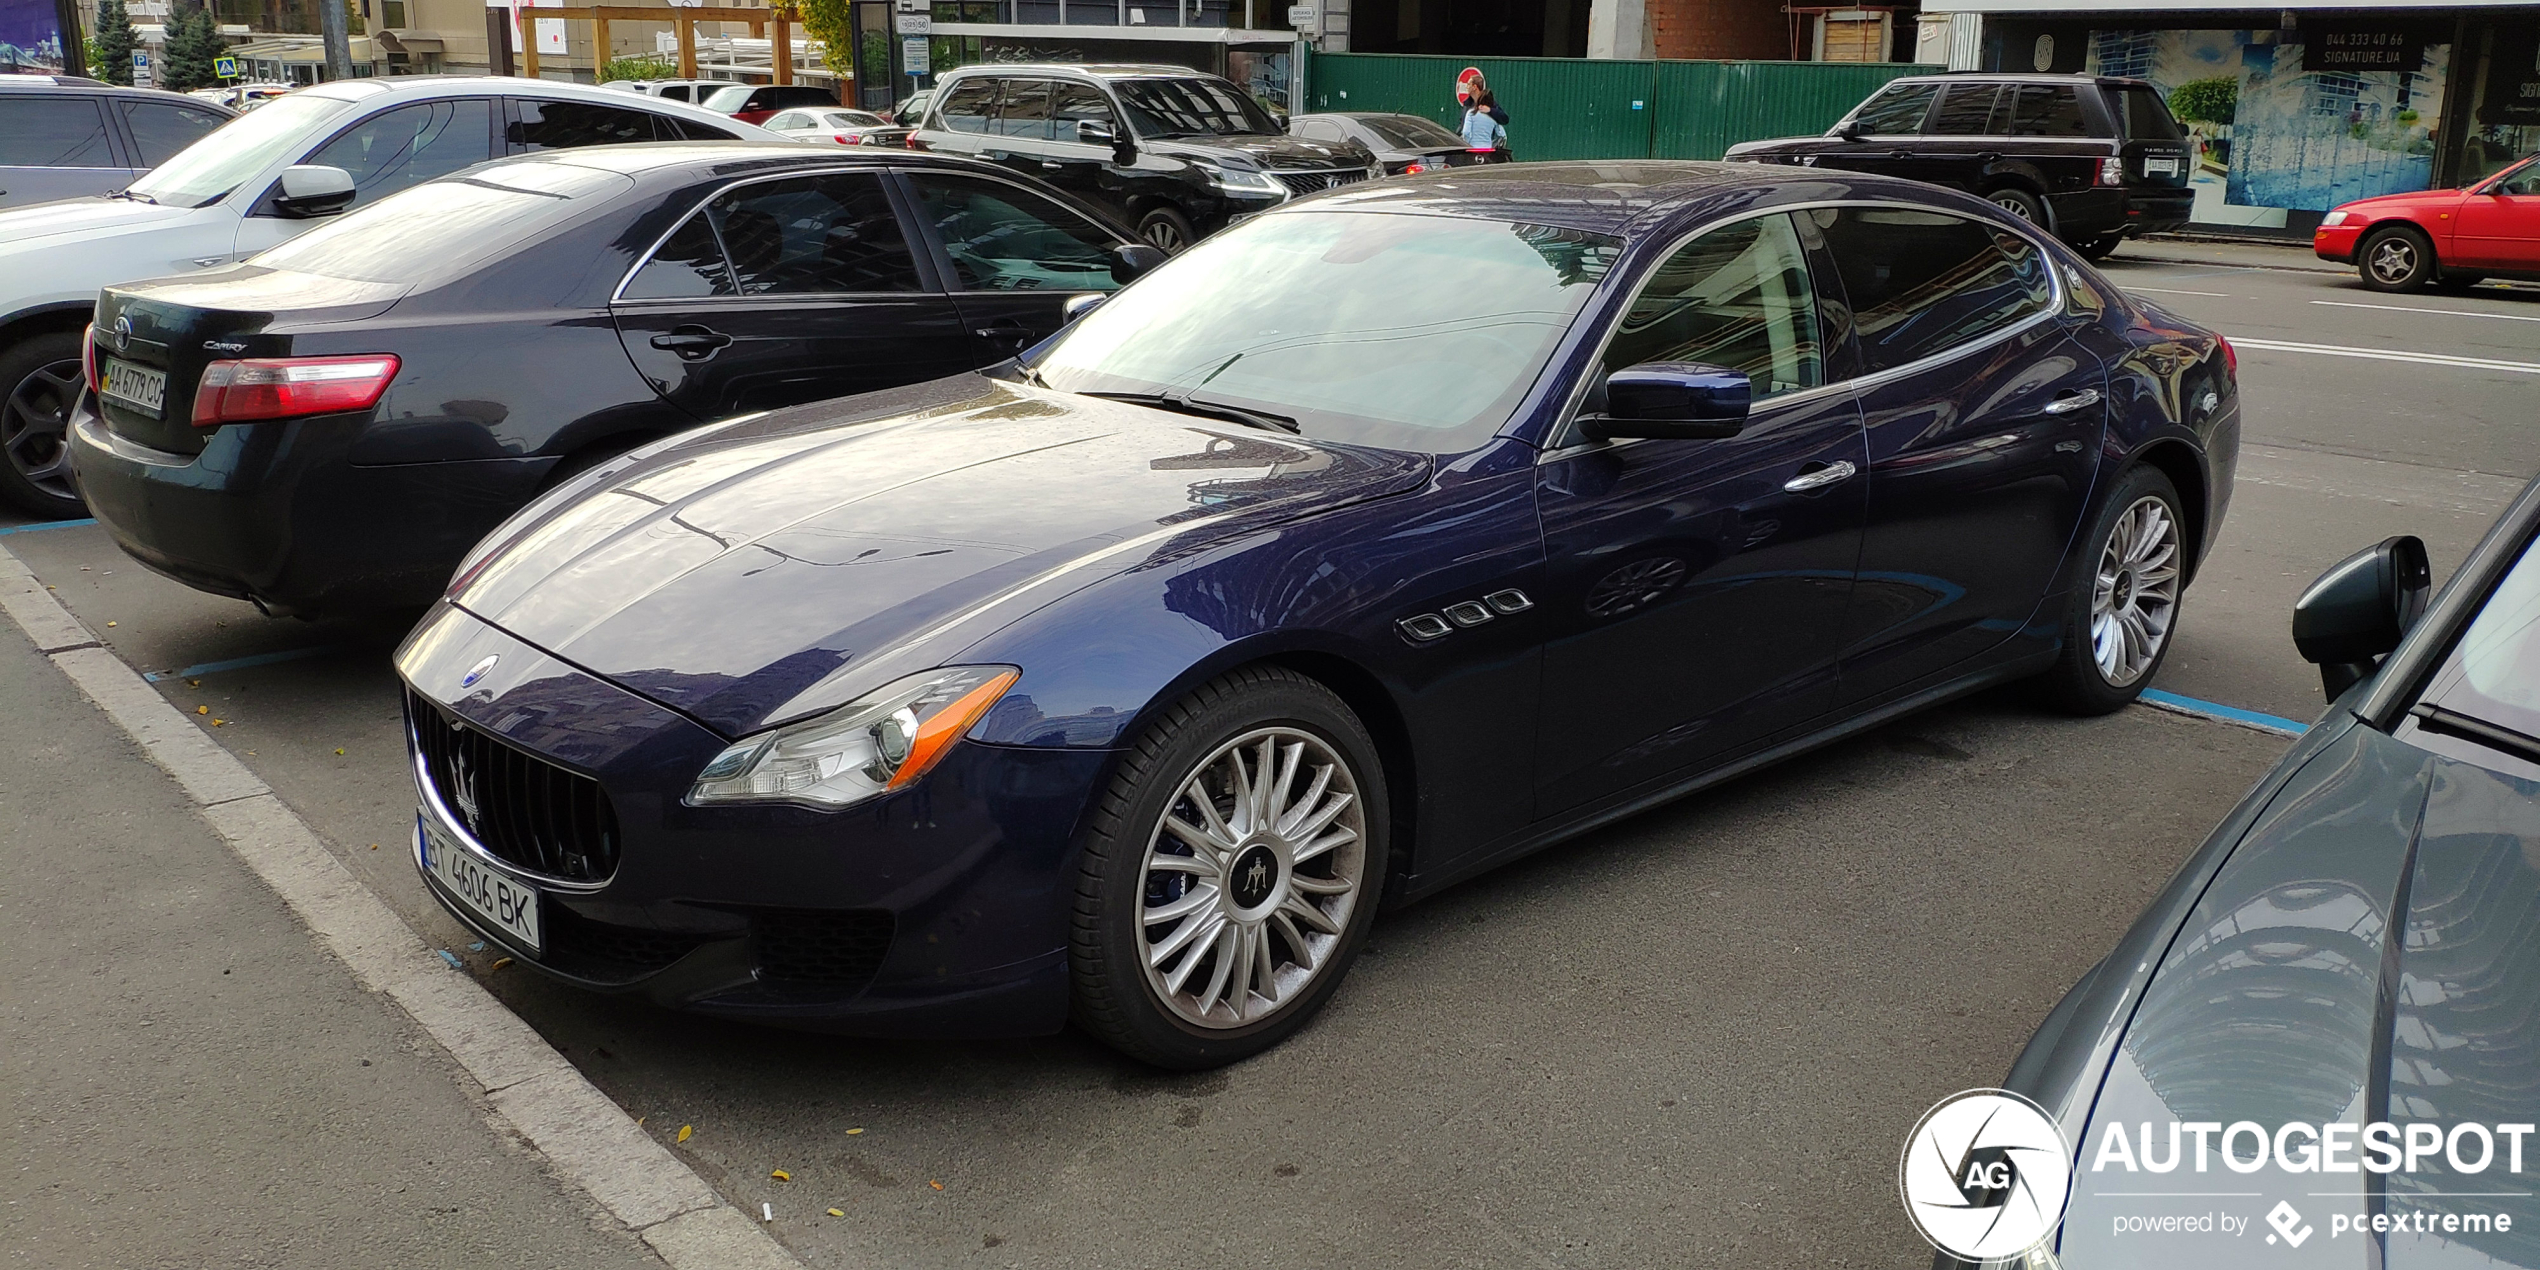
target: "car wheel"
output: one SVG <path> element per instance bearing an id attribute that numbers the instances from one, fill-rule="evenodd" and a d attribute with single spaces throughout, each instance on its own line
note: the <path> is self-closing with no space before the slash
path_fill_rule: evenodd
<path id="1" fill-rule="evenodd" d="M 1196 241 L 1197 236 L 1189 220 L 1179 210 L 1169 207 L 1158 207 L 1145 214 L 1138 224 L 1138 234 L 1144 240 L 1170 254 L 1176 254 Z"/>
<path id="2" fill-rule="evenodd" d="M 5 453 L 5 463 L 0 463 L 0 497 L 27 514 L 49 520 L 82 516 L 85 506 L 74 485 L 67 445 L 68 417 L 84 386 L 79 334 L 59 331 L 24 339 L 0 355 L 0 426 L 0 453 Z"/>
<path id="3" fill-rule="evenodd" d="M 2376 232 L 2362 243 L 2357 255 L 2359 277 L 2367 288 L 2387 292 L 2413 291 L 2427 284 L 2435 276 L 2437 263 L 2432 244 L 2421 232 L 2404 228 L 2390 228 Z"/>
<path id="4" fill-rule="evenodd" d="M 2041 226 L 2047 223 L 2046 211 L 2039 199 L 2025 190 L 2006 187 L 1986 193 L 1987 200 L 2025 222 Z"/>
<path id="5" fill-rule="evenodd" d="M 2069 592 L 2058 661 L 2036 683 L 2049 704 L 2074 714 L 2091 715 L 2110 713 L 2134 700 L 2157 674 L 2175 630 L 2184 584 L 2186 525 L 2176 491 L 2166 476 L 2151 467 L 2137 467 L 2121 480 L 2081 543 Z"/>
<path id="6" fill-rule="evenodd" d="M 1331 690 L 1292 671 L 1256 666 L 1208 683 L 1165 711 L 1127 752 L 1091 817 L 1081 850 L 1071 940 L 1074 1017 L 1083 1029 L 1126 1054 L 1169 1069 L 1198 1069 L 1232 1062 L 1273 1046 L 1302 1026 L 1335 991 L 1365 936 L 1386 876 L 1389 818 L 1380 760 L 1365 727 Z"/>
<path id="7" fill-rule="evenodd" d="M 2095 263 L 2106 260 L 2124 242 L 2124 234 L 2105 234 L 2076 244 L 2076 250 L 2086 259 Z"/>

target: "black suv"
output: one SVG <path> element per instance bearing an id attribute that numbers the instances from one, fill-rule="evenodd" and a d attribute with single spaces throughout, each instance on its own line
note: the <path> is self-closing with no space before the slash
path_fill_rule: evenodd
<path id="1" fill-rule="evenodd" d="M 961 68 L 943 75 L 910 143 L 914 147 L 987 159 L 1052 183 L 1120 214 L 1147 242 L 1175 252 L 1233 220 L 1290 198 L 1383 175 L 1373 153 L 1355 141 L 1320 141 L 1290 136 L 1274 117 L 1233 82 L 1186 68 L 1154 65 L 995 64 Z"/>
<path id="2" fill-rule="evenodd" d="M 2043 226 L 2093 259 L 2103 258 L 2127 237 L 2175 228 L 2188 221 L 2194 196 L 2188 186 L 2193 150 L 2154 85 L 2135 79 L 2045 74 L 1949 74 L 1892 80 L 1823 136 L 1745 143 L 1729 149 L 1728 160 L 1839 168 L 1915 179 L 1977 193 L 2021 218 Z"/>

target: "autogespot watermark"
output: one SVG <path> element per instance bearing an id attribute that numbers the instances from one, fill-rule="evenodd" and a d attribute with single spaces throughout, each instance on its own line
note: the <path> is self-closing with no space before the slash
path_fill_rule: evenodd
<path id="1" fill-rule="evenodd" d="M 2077 1186 L 2084 1187 L 2092 1222 L 2107 1221 L 2111 1236 L 2249 1236 L 2251 1212 L 2198 1203 L 2189 1211 L 2173 1211 L 2178 1200 L 2271 1198 L 2265 1191 L 2205 1191 L 2181 1175 L 2165 1190 L 2110 1189 L 2169 1175 L 2208 1174 L 2221 1184 L 2287 1186 L 2294 1179 L 2234 1175 L 2358 1175 L 2352 1192 L 2300 1191 L 2326 1212 L 2327 1238 L 2402 1233 L 2441 1235 L 2511 1233 L 2515 1215 L 2488 1204 L 2448 1205 L 2440 1201 L 2533 1197 L 2523 1182 L 2526 1146 L 2540 1127 L 2532 1124 L 2291 1122 L 2270 1127 L 2253 1122 L 2108 1123 L 2101 1128 L 2085 1174 L 2075 1177 L 2073 1153 L 2052 1118 L 2024 1097 L 1995 1088 L 1953 1094 L 1927 1112 L 1909 1137 L 1898 1175 L 1901 1197 L 1919 1233 L 1939 1250 L 1973 1261 L 2018 1257 L 2046 1239 L 2064 1218 Z M 2388 1211 L 2386 1199 L 2367 1194 L 2360 1175 L 2424 1172 L 2483 1186 L 2477 1190 L 2446 1190 L 2421 1185 L 2406 1192 L 2404 1211 Z M 2298 1249 L 2320 1231 L 2290 1200 L 2280 1198 L 2263 1213 L 2263 1244 Z"/>

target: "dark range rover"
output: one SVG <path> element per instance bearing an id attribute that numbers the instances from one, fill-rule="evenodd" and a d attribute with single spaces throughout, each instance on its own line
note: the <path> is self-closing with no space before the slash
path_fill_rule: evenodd
<path id="1" fill-rule="evenodd" d="M 1746 143 L 1729 149 L 1727 159 L 1847 169 L 1919 180 L 1977 193 L 2025 220 L 2042 225 L 2093 259 L 2103 258 L 2126 237 L 2176 228 L 2188 220 L 2193 199 L 2188 183 L 2193 156 L 2190 144 L 2153 84 L 2125 78 L 2032 74 L 1951 74 L 1893 80 L 1823 136 Z"/>
<path id="2" fill-rule="evenodd" d="M 1290 137 L 1276 119 L 1233 82 L 1186 68 L 1157 65 L 994 64 L 958 69 L 943 76 L 910 144 L 918 148 L 987 159 L 1044 180 L 1119 213 L 1146 241 L 1175 252 L 1234 219 L 1289 199 L 1384 174 L 1371 151 L 1356 141 Z"/>

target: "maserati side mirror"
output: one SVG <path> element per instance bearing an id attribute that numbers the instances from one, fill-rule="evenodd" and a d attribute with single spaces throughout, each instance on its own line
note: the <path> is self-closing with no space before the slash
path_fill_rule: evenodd
<path id="1" fill-rule="evenodd" d="M 2426 610 L 2431 590 L 2430 562 L 2424 543 L 2415 536 L 2395 536 L 2347 558 L 2323 573 L 2295 602 L 2291 635 L 2302 658 L 2319 666 L 2325 694 L 2332 702 L 2378 669 L 2382 658 L 2392 651 Z"/>
<path id="2" fill-rule="evenodd" d="M 1637 438 L 1678 439 L 1715 439 L 1735 436 L 1742 430 L 1750 414 L 1752 395 L 1751 379 L 1743 372 L 1697 363 L 1654 362 L 1635 365 L 1610 373 L 1601 386 L 1602 403 L 1590 399 L 1591 410 L 1580 418 L 1581 429 L 1594 440 Z"/>
<path id="3" fill-rule="evenodd" d="M 342 168 L 324 165 L 302 164 L 285 168 L 272 203 L 276 211 L 288 218 L 312 218 L 332 215 L 342 211 L 355 200 L 357 193 L 351 174 Z"/>

